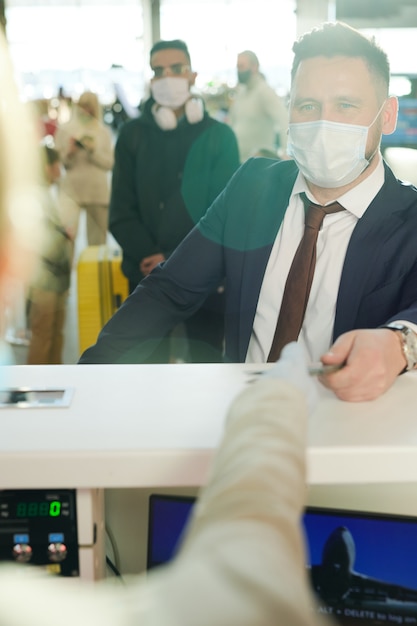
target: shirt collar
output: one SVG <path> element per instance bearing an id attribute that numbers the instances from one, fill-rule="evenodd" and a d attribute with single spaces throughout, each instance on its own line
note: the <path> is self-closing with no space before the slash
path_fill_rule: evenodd
<path id="1" fill-rule="evenodd" d="M 381 188 L 384 183 L 385 174 L 382 157 L 379 154 L 379 161 L 377 166 L 371 174 L 356 186 L 336 199 L 344 208 L 358 218 L 362 217 L 366 210 Z M 305 193 L 310 199 L 314 201 L 308 188 L 306 180 L 301 172 L 299 172 L 292 190 L 291 198 L 297 194 Z"/>

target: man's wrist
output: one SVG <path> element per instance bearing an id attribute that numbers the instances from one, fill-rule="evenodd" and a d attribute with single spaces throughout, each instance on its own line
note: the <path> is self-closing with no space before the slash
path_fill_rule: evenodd
<path id="1" fill-rule="evenodd" d="M 417 369 L 417 335 L 412 328 L 401 322 L 392 322 L 388 324 L 381 327 L 381 328 L 385 328 L 395 332 L 398 337 L 400 343 L 400 347 L 405 360 L 406 365 L 405 366 L 401 373 L 415 369 Z"/>

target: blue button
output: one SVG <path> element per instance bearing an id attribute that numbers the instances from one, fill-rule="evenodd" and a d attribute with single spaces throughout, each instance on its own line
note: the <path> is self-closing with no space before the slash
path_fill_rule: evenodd
<path id="1" fill-rule="evenodd" d="M 15 544 L 28 544 L 29 542 L 29 534 L 25 534 L 21 533 L 23 534 L 15 534 L 13 535 L 13 539 Z"/>
<path id="2" fill-rule="evenodd" d="M 48 536 L 48 538 L 49 542 L 53 543 L 62 542 L 64 541 L 64 534 L 62 533 L 50 533 Z"/>

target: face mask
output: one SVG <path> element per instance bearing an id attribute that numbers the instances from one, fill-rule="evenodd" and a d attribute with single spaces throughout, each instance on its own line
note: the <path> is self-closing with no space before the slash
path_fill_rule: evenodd
<path id="1" fill-rule="evenodd" d="M 385 103 L 384 102 L 370 126 L 354 125 L 321 120 L 312 122 L 289 124 L 287 148 L 288 155 L 293 157 L 300 170 L 307 180 L 320 187 L 327 188 L 337 188 L 353 182 L 371 162 L 365 156 L 368 131 L 376 121 Z"/>
<path id="2" fill-rule="evenodd" d="M 183 77 L 164 77 L 151 82 L 151 92 L 154 99 L 159 105 L 175 109 L 183 106 L 190 96 L 189 85 L 188 79 Z"/>
<path id="3" fill-rule="evenodd" d="M 251 76 L 251 71 L 249 70 L 245 70 L 247 71 L 238 71 L 238 82 L 243 84 L 247 84 L 248 83 Z"/>

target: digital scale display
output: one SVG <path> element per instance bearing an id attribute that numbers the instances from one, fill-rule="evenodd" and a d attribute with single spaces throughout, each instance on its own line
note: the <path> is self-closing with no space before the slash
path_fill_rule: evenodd
<path id="1" fill-rule="evenodd" d="M 78 576 L 80 570 L 78 549 L 76 503 L 76 489 L 42 489 L 0 490 L 0 561 L 11 561 L 44 567 L 49 572 L 63 576 Z"/>
<path id="2" fill-rule="evenodd" d="M 38 521 L 40 522 L 49 520 L 52 524 L 54 520 L 66 520 L 73 517 L 74 509 L 74 499 L 70 490 L 45 491 L 41 490 L 0 490 L 0 519 L 10 522 L 15 521 Z"/>
<path id="3" fill-rule="evenodd" d="M 62 511 L 62 503 L 58 500 L 54 500 L 49 502 L 45 501 L 35 502 L 37 501 L 17 501 L 15 508 L 14 515 L 16 519 L 29 518 L 60 518 Z"/>

